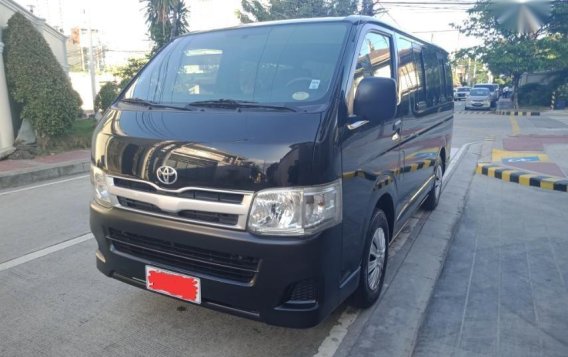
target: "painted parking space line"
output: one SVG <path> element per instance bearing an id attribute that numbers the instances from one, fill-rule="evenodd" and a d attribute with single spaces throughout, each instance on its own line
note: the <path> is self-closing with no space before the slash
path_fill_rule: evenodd
<path id="1" fill-rule="evenodd" d="M 92 233 L 87 233 L 80 236 L 45 248 L 7 261 L 0 264 L 0 272 L 4 271 L 29 262 L 34 260 L 48 255 L 62 250 L 69 247 L 82 243 L 93 238 Z"/>

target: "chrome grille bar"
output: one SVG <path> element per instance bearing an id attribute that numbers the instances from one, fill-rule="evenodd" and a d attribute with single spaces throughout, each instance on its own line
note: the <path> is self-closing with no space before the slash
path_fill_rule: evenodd
<path id="1" fill-rule="evenodd" d="M 245 230 L 246 228 L 247 217 L 254 193 L 249 191 L 242 191 L 220 190 L 195 187 L 186 187 L 175 190 L 171 190 L 163 189 L 152 183 L 145 181 L 121 177 L 115 177 L 121 180 L 140 182 L 151 185 L 156 188 L 156 192 L 149 192 L 116 186 L 114 183 L 114 176 L 107 176 L 107 183 L 112 199 L 114 207 L 160 217 L 205 225 Z M 241 204 L 176 197 L 167 193 L 179 193 L 190 190 L 194 190 L 206 192 L 224 193 L 231 194 L 238 194 L 243 196 Z M 223 214 L 238 215 L 237 225 L 229 225 L 171 216 L 183 211 L 193 211 Z M 119 203 L 118 196 L 129 199 L 138 201 L 152 205 L 160 209 L 164 214 L 157 212 L 151 212 L 124 206 Z"/>

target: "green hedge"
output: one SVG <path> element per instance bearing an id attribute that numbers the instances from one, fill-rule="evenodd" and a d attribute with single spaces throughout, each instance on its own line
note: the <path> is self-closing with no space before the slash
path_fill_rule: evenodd
<path id="1" fill-rule="evenodd" d="M 530 83 L 520 87 L 518 91 L 518 101 L 521 106 L 547 106 L 551 104 L 552 91 L 551 87 L 536 83 Z"/>
<path id="2" fill-rule="evenodd" d="M 95 104 L 95 112 L 102 111 L 104 112 L 114 101 L 119 93 L 119 89 L 118 85 L 113 82 L 106 82 L 100 89 L 96 96 L 94 106 Z"/>
<path id="3" fill-rule="evenodd" d="M 59 136 L 69 132 L 73 123 L 81 114 L 81 100 L 79 96 L 73 89 L 69 79 L 42 36 L 35 28 L 32 23 L 20 14 L 16 13 L 8 21 L 8 26 L 4 33 L 3 40 L 5 44 L 4 56 L 7 82 L 10 95 L 13 101 L 17 103 L 18 116 L 29 120 L 36 131 L 39 139 Z"/>

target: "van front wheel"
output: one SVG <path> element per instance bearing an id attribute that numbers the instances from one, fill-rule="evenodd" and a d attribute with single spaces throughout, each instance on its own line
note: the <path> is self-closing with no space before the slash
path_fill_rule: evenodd
<path id="1" fill-rule="evenodd" d="M 361 266 L 360 280 L 359 285 L 353 297 L 353 304 L 358 307 L 365 308 L 370 307 L 378 298 L 382 289 L 387 265 L 389 240 L 389 231 L 388 222 L 385 213 L 381 210 L 377 210 L 372 218 L 370 228 L 368 232 Z"/>
<path id="2" fill-rule="evenodd" d="M 437 206 L 442 192 L 443 178 L 443 168 L 440 160 L 437 160 L 434 171 L 434 183 L 431 190 L 423 204 L 423 208 L 430 211 L 434 210 Z"/>

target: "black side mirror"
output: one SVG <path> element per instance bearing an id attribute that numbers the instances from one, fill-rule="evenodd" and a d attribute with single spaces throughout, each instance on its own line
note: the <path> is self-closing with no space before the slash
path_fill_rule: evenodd
<path id="1" fill-rule="evenodd" d="M 353 108 L 354 114 L 370 121 L 379 122 L 390 120 L 396 115 L 397 103 L 397 99 L 396 82 L 390 78 L 369 77 L 362 79 L 357 87 Z"/>

